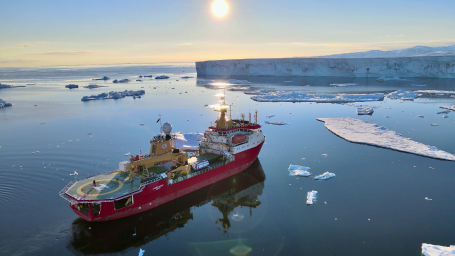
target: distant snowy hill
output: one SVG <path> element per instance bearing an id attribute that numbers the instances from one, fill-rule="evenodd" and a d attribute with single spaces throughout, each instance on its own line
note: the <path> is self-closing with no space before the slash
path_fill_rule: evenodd
<path id="1" fill-rule="evenodd" d="M 393 57 L 406 57 L 429 56 L 455 56 L 455 45 L 451 45 L 453 46 L 439 47 L 416 46 L 414 47 L 400 50 L 384 51 L 378 50 L 374 50 L 363 52 L 348 53 L 323 56 L 318 56 L 321 58 L 377 58 L 386 57 L 384 58 Z"/>

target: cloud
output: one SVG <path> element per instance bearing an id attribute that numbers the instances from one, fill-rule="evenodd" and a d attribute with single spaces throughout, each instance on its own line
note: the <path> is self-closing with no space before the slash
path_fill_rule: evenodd
<path id="1" fill-rule="evenodd" d="M 192 45 L 192 43 L 183 43 L 181 44 L 175 44 L 178 45 Z"/>
<path id="2" fill-rule="evenodd" d="M 34 61 L 26 60 L 22 59 L 0 59 L 0 64 L 6 64 L 17 63 L 21 63 L 36 62 Z"/>
<path id="3" fill-rule="evenodd" d="M 92 55 L 111 54 L 118 54 L 118 52 L 99 51 L 54 51 L 50 52 L 46 52 L 30 53 L 25 55 L 53 55 L 57 56 L 62 55 Z"/>

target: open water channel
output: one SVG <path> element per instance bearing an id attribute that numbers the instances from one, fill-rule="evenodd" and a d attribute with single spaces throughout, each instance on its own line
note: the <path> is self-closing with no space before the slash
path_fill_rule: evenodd
<path id="1" fill-rule="evenodd" d="M 422 242 L 446 246 L 455 245 L 455 163 L 366 145 L 350 143 L 328 131 L 316 118 L 331 117 L 352 117 L 381 125 L 414 140 L 455 154 L 455 113 L 449 113 L 445 119 L 438 115 L 439 106 L 455 105 L 454 97 L 417 98 L 413 101 L 390 100 L 347 105 L 337 104 L 255 102 L 241 91 L 226 91 L 226 102 L 234 103 L 233 114 L 237 117 L 243 112 L 258 110 L 260 123 L 267 138 L 255 165 L 243 173 L 140 215 L 105 223 L 89 223 L 79 218 L 57 193 L 74 178 L 70 173 L 79 172 L 79 177 L 118 168 L 118 162 L 128 160 L 126 153 L 137 154 L 149 151 L 149 139 L 159 132 L 158 118 L 172 123 L 174 132 L 204 132 L 216 118 L 216 112 L 204 105 L 217 103 L 220 86 L 199 86 L 195 82 L 206 78 L 180 79 L 186 75 L 196 77 L 194 64 L 179 63 L 166 65 L 136 65 L 0 69 L 0 82 L 27 87 L 0 89 L 0 98 L 14 105 L 0 110 L 0 255 L 84 255 L 101 254 L 138 255 L 140 248 L 146 255 L 420 255 Z M 252 89 L 283 90 L 297 90 L 312 93 L 360 93 L 426 89 L 455 90 L 455 79 L 414 79 L 380 82 L 372 78 L 338 78 L 236 77 L 249 80 Z M 126 90 L 146 90 L 142 97 L 81 102 L 82 96 Z M 287 170 L 290 164 L 308 166 L 313 176 L 308 178 L 291 176 Z M 372 116 L 356 116 L 355 105 L 378 106 Z M 125 84 L 91 80 L 104 76 L 119 79 L 129 78 L 132 82 Z M 306 206 L 306 193 L 312 190 L 318 190 L 317 202 L 310 206 Z M 169 75 L 168 81 L 143 78 L 143 82 L 135 81 L 139 75 Z M 337 177 L 324 181 L 317 181 L 312 178 L 327 171 L 335 173 Z M 330 83 L 359 83 L 350 87 L 330 87 Z M 93 83 L 109 86 L 90 90 L 81 87 Z M 266 125 L 263 121 L 278 121 L 290 123 L 283 126 Z M 78 84 L 80 88 L 71 90 L 63 87 L 71 83 Z M 410 84 L 427 84 L 424 88 Z"/>

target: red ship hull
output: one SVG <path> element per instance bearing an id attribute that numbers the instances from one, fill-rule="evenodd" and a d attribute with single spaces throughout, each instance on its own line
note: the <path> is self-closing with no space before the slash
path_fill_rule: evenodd
<path id="1" fill-rule="evenodd" d="M 133 205 L 117 210 L 114 207 L 114 202 L 102 202 L 99 215 L 93 216 L 92 211 L 89 211 L 89 215 L 87 216 L 80 212 L 76 206 L 71 206 L 72 210 L 82 218 L 88 221 L 109 221 L 133 215 L 149 210 L 197 190 L 236 174 L 241 172 L 248 168 L 256 159 L 264 143 L 264 141 L 257 146 L 242 152 L 235 154 L 235 161 L 193 177 L 170 185 L 167 184 L 167 180 L 163 179 L 147 185 L 143 187 L 142 191 L 133 195 Z"/>

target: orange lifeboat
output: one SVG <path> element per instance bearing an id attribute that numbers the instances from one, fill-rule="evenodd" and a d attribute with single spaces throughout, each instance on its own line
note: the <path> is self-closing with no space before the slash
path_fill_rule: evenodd
<path id="1" fill-rule="evenodd" d="M 236 135 L 238 136 L 234 136 L 232 139 L 233 144 L 236 144 L 244 142 L 246 140 L 246 136 L 244 135 Z"/>

